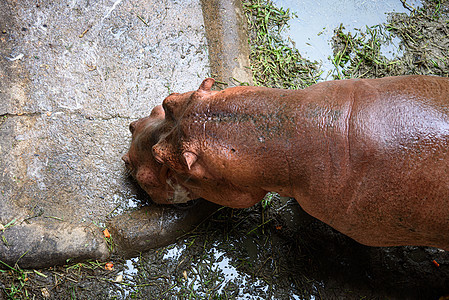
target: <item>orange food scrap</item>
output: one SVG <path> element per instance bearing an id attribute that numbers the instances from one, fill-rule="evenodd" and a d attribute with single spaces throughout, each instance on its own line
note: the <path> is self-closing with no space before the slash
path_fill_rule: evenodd
<path id="1" fill-rule="evenodd" d="M 441 266 L 440 265 L 436 260 L 433 260 L 432 263 L 437 267 Z"/>
<path id="2" fill-rule="evenodd" d="M 113 270 L 113 263 L 111 262 L 107 263 L 106 262 L 105 269 L 111 271 Z"/>
<path id="3" fill-rule="evenodd" d="M 103 233 L 106 238 L 110 238 L 111 237 L 109 232 L 107 228 L 103 231 Z"/>

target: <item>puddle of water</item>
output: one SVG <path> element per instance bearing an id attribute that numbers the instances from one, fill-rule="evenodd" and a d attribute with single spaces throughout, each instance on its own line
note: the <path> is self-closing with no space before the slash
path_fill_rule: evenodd
<path id="1" fill-rule="evenodd" d="M 134 277 L 138 274 L 138 268 L 134 265 L 138 262 L 139 258 L 132 258 L 130 259 L 129 259 L 124 262 L 122 270 L 118 272 L 117 276 L 122 276 L 122 280 L 124 280 L 124 282 L 132 281 Z M 134 291 L 134 287 L 124 284 L 121 289 L 123 293 L 123 299 L 125 299 Z"/>
<path id="2" fill-rule="evenodd" d="M 327 58 L 332 55 L 332 50 L 330 41 L 336 28 L 342 23 L 346 29 L 353 32 L 357 28 L 362 29 L 366 26 L 373 26 L 387 21 L 388 14 L 393 12 L 402 13 L 407 13 L 409 12 L 403 5 L 400 0 L 320 0 L 313 1 L 306 0 L 273 0 L 274 4 L 297 14 L 297 18 L 290 21 L 290 28 L 285 31 L 284 36 L 291 39 L 301 54 L 311 60 L 321 62 L 324 77 L 333 67 L 331 61 Z M 389 47 L 385 48 L 383 52 L 391 58 L 397 49 L 398 40 L 394 39 Z M 415 0 L 408 0 L 407 4 L 416 7 L 420 6 L 421 1 Z"/>
<path id="3" fill-rule="evenodd" d="M 124 270 L 124 274 L 128 276 L 133 276 L 137 274 L 137 268 L 135 268 L 134 263 L 138 262 L 137 261 L 137 258 L 131 258 L 133 259 L 126 260 L 125 263 L 126 269 Z"/>
<path id="4" fill-rule="evenodd" d="M 184 251 L 185 251 L 186 247 L 185 243 L 181 246 L 174 246 L 170 248 L 168 248 L 166 253 L 165 253 L 163 257 L 164 261 L 166 259 L 178 260 L 181 256 Z"/>
<path id="5" fill-rule="evenodd" d="M 199 296 L 204 297 L 209 296 L 204 291 L 204 284 L 203 279 L 204 268 L 208 269 L 207 271 L 212 272 L 218 276 L 215 279 L 215 295 L 222 295 L 224 291 L 228 288 L 231 283 L 235 284 L 238 283 L 238 293 L 236 296 L 240 299 L 263 299 L 262 297 L 256 296 L 245 291 L 245 287 L 251 284 L 258 287 L 262 291 L 266 292 L 268 288 L 261 280 L 252 281 L 250 276 L 238 271 L 231 263 L 231 258 L 222 250 L 217 247 L 219 242 L 215 242 L 211 247 L 207 249 L 206 254 L 203 258 L 202 262 L 191 267 L 193 268 L 186 273 L 186 278 L 184 286 L 187 286 Z M 176 261 L 178 260 L 186 249 L 185 244 L 168 249 L 163 259 L 170 259 Z M 179 286 L 174 288 L 174 291 L 180 292 L 183 287 Z"/>
<path id="6" fill-rule="evenodd" d="M 198 254 L 198 249 L 189 248 L 185 243 L 179 243 L 166 248 L 158 255 L 158 251 L 148 256 L 133 258 L 125 261 L 123 270 L 119 274 L 123 274 L 124 284 L 121 289 L 125 298 L 136 294 L 137 290 L 150 282 L 150 286 L 156 282 L 166 290 L 161 294 L 168 298 L 190 295 L 199 298 L 209 299 L 219 297 L 237 299 L 266 299 L 274 287 L 262 279 L 255 278 L 251 275 L 237 269 L 235 259 L 230 251 L 234 247 L 220 239 L 210 243 L 205 244 L 201 255 Z M 294 299 L 314 299 L 313 296 L 305 298 L 302 294 L 297 296 L 295 286 L 287 290 L 282 290 Z M 144 290 L 143 294 L 154 292 L 153 296 L 159 295 L 160 291 L 152 290 Z M 184 260 L 190 261 L 187 265 L 181 266 Z M 142 282 L 138 280 L 143 276 L 148 279 Z M 152 267 L 157 266 L 156 273 L 152 273 Z M 160 279 L 151 283 L 151 277 Z M 176 275 L 176 268 L 183 275 Z M 197 257 L 192 260 L 192 255 Z"/>
<path id="7" fill-rule="evenodd" d="M 232 291 L 232 297 L 236 297 L 239 299 L 265 299 L 265 297 L 273 286 L 263 280 L 256 278 L 239 270 L 235 267 L 236 263 L 235 259 L 230 252 L 233 247 L 233 243 L 226 243 L 221 240 L 217 240 L 211 244 L 208 244 L 201 259 L 192 264 L 190 269 L 186 271 L 184 283 L 173 288 L 172 292 L 179 293 L 187 287 L 198 296 L 208 298 L 210 290 L 205 285 L 205 278 L 211 281 L 214 288 L 213 296 L 229 296 L 229 291 Z M 168 248 L 163 256 L 163 260 L 169 260 L 176 263 L 185 255 L 189 256 L 189 248 L 184 244 L 178 245 Z M 288 294 L 295 299 L 314 299 L 313 295 L 307 298 L 295 294 L 296 289 L 292 286 Z M 215 276 L 209 277 L 208 273 Z M 241 246 L 244 244 L 237 242 Z"/>
<path id="8" fill-rule="evenodd" d="M 223 210 L 221 216 L 216 216 L 202 226 L 192 235 L 165 248 L 153 249 L 137 257 L 124 261 L 119 273 L 123 280 L 110 293 L 121 299 L 146 299 L 149 295 L 155 299 L 284 299 L 286 295 L 291 299 L 378 298 L 394 296 L 387 286 L 378 291 L 371 290 L 372 276 L 377 277 L 381 275 L 393 281 L 393 285 L 400 293 L 408 288 L 401 283 L 409 274 L 398 276 L 396 271 L 383 270 L 387 255 L 380 253 L 373 253 L 368 249 L 340 236 L 333 236 L 330 232 L 324 233 L 320 223 L 312 223 L 311 218 L 299 212 L 299 205 L 288 198 L 278 198 L 270 209 L 278 213 L 274 214 L 259 209 L 247 210 Z M 262 230 L 255 230 L 266 218 L 273 218 L 273 223 L 281 217 L 282 233 L 273 224 Z M 377 266 L 374 271 L 366 260 Z M 295 242 L 289 238 L 302 239 L 301 243 Z M 393 263 L 398 259 L 392 258 L 387 264 Z M 373 286 L 382 286 L 375 282 Z M 333 255 L 338 248 L 338 255 Z M 396 261 L 399 266 L 403 261 Z"/>

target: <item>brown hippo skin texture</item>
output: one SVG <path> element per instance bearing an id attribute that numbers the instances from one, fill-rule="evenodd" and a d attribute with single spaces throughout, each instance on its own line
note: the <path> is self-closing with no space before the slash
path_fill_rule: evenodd
<path id="1" fill-rule="evenodd" d="M 449 250 L 449 79 L 429 76 L 402 76 L 377 79 L 363 79 L 322 82 L 302 90 L 287 90 L 258 87 L 236 87 L 212 92 L 213 78 L 205 79 L 197 91 L 170 95 L 165 99 L 162 106 L 155 107 L 150 116 L 132 123 L 130 127 L 133 135 L 130 150 L 123 158 L 131 173 L 156 203 L 182 202 L 200 197 L 219 204 L 236 208 L 249 207 L 261 200 L 268 191 L 295 198 L 306 212 L 361 243 L 372 246 L 427 245 Z"/>

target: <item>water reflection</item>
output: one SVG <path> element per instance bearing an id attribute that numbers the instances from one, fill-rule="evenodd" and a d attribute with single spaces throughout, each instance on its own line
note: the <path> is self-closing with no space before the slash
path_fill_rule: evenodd
<path id="1" fill-rule="evenodd" d="M 285 37 L 291 39 L 301 54 L 313 61 L 322 62 L 325 77 L 332 68 L 332 64 L 328 59 L 332 54 L 330 41 L 335 30 L 342 22 L 346 29 L 352 31 L 356 28 L 362 29 L 366 26 L 373 26 L 387 21 L 388 14 L 393 12 L 402 13 L 407 13 L 410 11 L 405 8 L 400 0 L 318 0 L 314 1 L 306 0 L 273 0 L 274 4 L 297 14 L 297 18 L 290 21 L 290 28 L 285 30 Z M 414 7 L 418 7 L 422 1 L 414 0 L 409 0 L 406 4 Z M 397 50 L 397 47 L 392 46 L 383 51 L 386 53 Z"/>

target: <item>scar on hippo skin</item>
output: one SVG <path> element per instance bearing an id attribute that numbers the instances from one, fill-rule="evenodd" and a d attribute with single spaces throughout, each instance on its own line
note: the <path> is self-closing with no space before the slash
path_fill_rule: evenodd
<path id="1" fill-rule="evenodd" d="M 244 86 L 212 91 L 214 80 L 210 78 L 204 80 L 197 91 L 170 95 L 146 117 L 131 124 L 132 141 L 129 151 L 123 158 L 132 175 L 155 202 L 165 204 L 187 201 L 201 197 L 215 203 L 236 208 L 248 207 L 260 201 L 267 192 L 277 192 L 283 196 L 294 197 L 306 212 L 363 244 L 375 246 L 424 245 L 449 250 L 449 104 L 449 79 L 430 76 L 400 76 L 377 79 L 339 80 L 319 83 L 302 90 L 288 90 Z"/>

